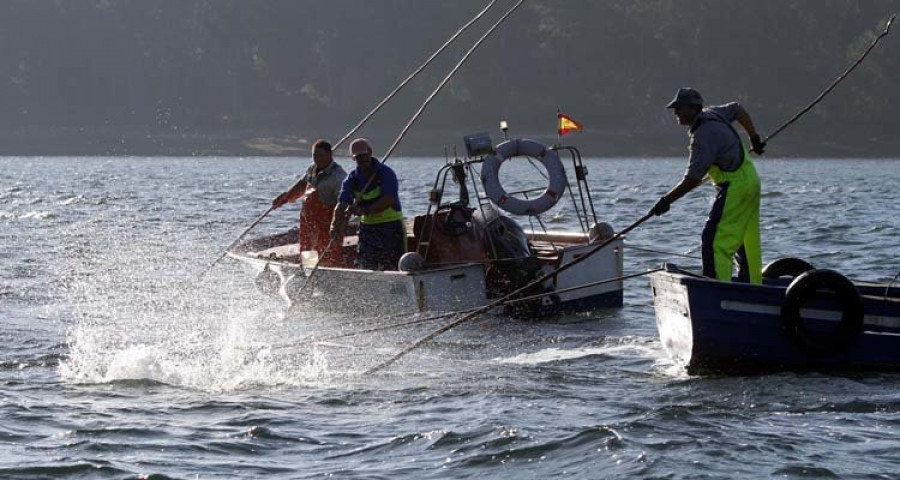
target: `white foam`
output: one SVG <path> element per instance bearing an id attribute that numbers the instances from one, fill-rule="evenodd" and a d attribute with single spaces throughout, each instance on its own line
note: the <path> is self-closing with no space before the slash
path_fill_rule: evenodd
<path id="1" fill-rule="evenodd" d="M 599 346 L 569 349 L 549 348 L 530 353 L 526 353 L 506 358 L 493 359 L 499 363 L 533 365 L 568 360 L 600 355 L 613 356 L 626 356 L 657 357 L 658 350 L 644 345 L 632 344 L 616 344 L 618 345 Z"/>

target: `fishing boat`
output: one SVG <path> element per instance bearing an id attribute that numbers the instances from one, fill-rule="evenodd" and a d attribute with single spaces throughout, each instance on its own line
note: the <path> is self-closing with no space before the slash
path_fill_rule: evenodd
<path id="1" fill-rule="evenodd" d="M 256 274 L 256 284 L 262 291 L 280 296 L 291 305 L 310 304 L 315 307 L 355 312 L 402 313 L 462 311 L 482 307 L 532 283 L 537 283 L 503 302 L 504 312 L 526 317 L 537 317 L 623 305 L 623 239 L 615 236 L 611 226 L 597 220 L 586 179 L 587 171 L 578 148 L 570 146 L 547 146 L 533 139 L 510 139 L 495 146 L 487 133 L 465 136 L 466 157 L 449 159 L 438 169 L 432 189 L 428 193 L 427 211 L 407 220 L 407 251 L 394 271 L 362 270 L 355 265 L 357 237 L 351 225 L 343 241 L 341 267 L 319 266 L 316 252 L 299 252 L 297 229 L 246 241 L 230 249 L 229 255 L 252 267 Z M 499 167 L 507 161 L 524 167 L 541 163 L 548 177 L 546 188 L 507 192 L 499 181 Z M 569 200 L 565 212 L 577 218 L 578 228 L 568 230 L 525 229 L 505 212 L 544 226 L 540 216 L 564 200 Z M 543 277 L 572 262 L 571 268 L 538 282 Z M 601 242 L 609 245 L 587 256 Z"/>
<path id="2" fill-rule="evenodd" d="M 799 259 L 780 259 L 765 268 L 763 285 L 719 281 L 694 274 L 667 263 L 663 270 L 650 274 L 658 330 L 661 342 L 673 361 L 692 374 L 713 372 L 746 373 L 780 370 L 897 370 L 900 366 L 900 290 L 894 285 L 850 281 L 838 272 L 826 269 L 815 269 Z"/>

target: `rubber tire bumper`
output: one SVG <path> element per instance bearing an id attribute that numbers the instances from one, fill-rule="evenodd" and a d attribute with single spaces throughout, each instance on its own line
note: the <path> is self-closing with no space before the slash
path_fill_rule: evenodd
<path id="1" fill-rule="evenodd" d="M 774 279 L 784 277 L 795 278 L 806 272 L 815 269 L 811 264 L 801 259 L 790 257 L 784 257 L 776 260 L 770 263 L 763 268 L 762 273 L 763 278 Z"/>
<path id="2" fill-rule="evenodd" d="M 836 271 L 825 269 L 814 269 L 806 272 L 795 278 L 787 288 L 781 307 L 781 319 L 791 341 L 805 352 L 812 355 L 825 355 L 841 353 L 857 340 L 863 329 L 864 308 L 860 294 L 852 282 Z M 807 329 L 800 315 L 801 308 L 815 296 L 818 290 L 830 290 L 840 306 L 841 318 L 833 332 L 827 335 L 811 334 Z"/>

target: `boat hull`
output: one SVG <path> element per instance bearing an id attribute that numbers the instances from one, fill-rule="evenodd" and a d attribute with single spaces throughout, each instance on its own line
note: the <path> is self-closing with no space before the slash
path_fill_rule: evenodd
<path id="1" fill-rule="evenodd" d="M 789 334 L 780 313 L 788 282 L 779 280 L 765 285 L 720 282 L 676 272 L 659 272 L 651 275 L 655 311 L 660 340 L 673 361 L 685 367 L 689 373 L 719 372 L 747 372 L 792 369 L 851 369 L 900 370 L 900 305 L 895 298 L 877 296 L 878 292 L 884 293 L 884 286 L 857 284 L 864 304 L 863 331 L 838 351 L 820 352 L 804 348 Z M 841 308 L 837 300 L 826 292 L 820 292 L 800 312 L 809 331 L 825 336 L 834 333 L 841 316 Z"/>
<path id="2" fill-rule="evenodd" d="M 430 312 L 450 312 L 470 310 L 484 306 L 503 296 L 503 292 L 492 290 L 487 279 L 486 265 L 477 263 L 464 263 L 410 272 L 394 271 L 376 271 L 348 268 L 314 267 L 314 262 L 304 266 L 294 241 L 296 234 L 287 233 L 252 240 L 228 254 L 253 268 L 257 276 L 257 286 L 264 292 L 282 297 L 290 306 L 306 305 L 333 311 L 362 312 L 367 315 Z M 554 258 L 539 259 L 542 273 L 548 273 L 575 260 L 580 263 L 545 281 L 539 298 L 503 306 L 506 312 L 522 317 L 539 317 L 611 307 L 622 307 L 624 283 L 621 279 L 623 266 L 623 240 L 616 240 L 606 248 L 582 259 L 595 245 L 570 243 L 553 249 Z M 345 248 L 354 248 L 354 238 L 347 238 Z M 557 234 L 555 241 L 567 240 L 566 234 Z M 605 279 L 610 281 L 596 285 L 584 286 Z"/>

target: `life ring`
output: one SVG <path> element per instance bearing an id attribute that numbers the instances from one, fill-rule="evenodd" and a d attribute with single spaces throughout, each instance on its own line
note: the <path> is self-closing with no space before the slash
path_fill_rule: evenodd
<path id="1" fill-rule="evenodd" d="M 514 139 L 502 143 L 497 146 L 494 153 L 485 156 L 481 174 L 481 179 L 487 196 L 500 208 L 512 214 L 525 215 L 535 215 L 545 212 L 554 206 L 562 196 L 566 189 L 567 181 L 565 170 L 556 151 L 548 148 L 539 142 L 529 139 Z M 533 157 L 540 161 L 549 174 L 549 180 L 548 185 L 542 195 L 533 199 L 525 199 L 514 197 L 508 194 L 499 182 L 499 171 L 503 162 L 517 156 L 528 156 Z"/>
<path id="2" fill-rule="evenodd" d="M 784 277 L 795 278 L 803 273 L 815 269 L 811 264 L 801 259 L 790 257 L 785 257 L 776 260 L 765 266 L 762 271 L 763 278 L 774 279 Z"/>
<path id="3" fill-rule="evenodd" d="M 807 353 L 818 355 L 840 353 L 850 346 L 862 332 L 863 326 L 864 309 L 861 297 L 854 284 L 840 273 L 827 269 L 809 270 L 800 275 L 787 287 L 781 309 L 781 317 L 790 339 Z M 806 328 L 800 315 L 800 308 L 811 299 L 819 289 L 831 290 L 841 309 L 841 318 L 836 329 L 828 335 L 811 334 Z"/>

